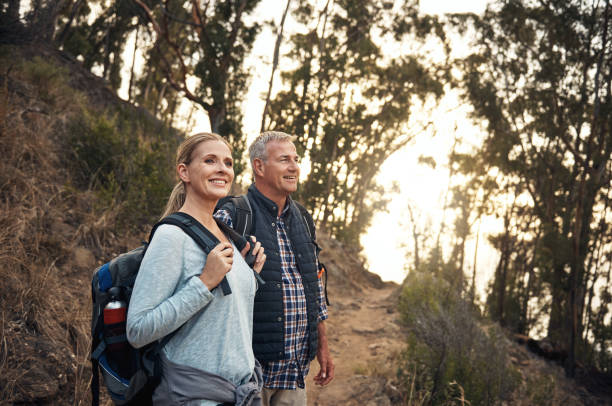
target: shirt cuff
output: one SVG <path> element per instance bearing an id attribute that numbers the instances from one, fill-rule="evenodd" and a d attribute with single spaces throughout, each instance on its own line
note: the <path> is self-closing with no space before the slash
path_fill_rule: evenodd
<path id="1" fill-rule="evenodd" d="M 191 277 L 187 284 L 187 287 L 193 289 L 197 293 L 199 297 L 204 298 L 206 303 L 210 301 L 215 297 L 212 293 L 204 283 L 199 277 L 198 275 L 193 275 L 195 276 Z"/>

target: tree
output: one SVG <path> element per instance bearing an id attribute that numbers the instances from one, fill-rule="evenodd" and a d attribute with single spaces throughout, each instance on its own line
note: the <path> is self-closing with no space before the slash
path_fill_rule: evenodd
<path id="1" fill-rule="evenodd" d="M 290 39 L 291 50 L 287 56 L 296 62 L 296 68 L 282 72 L 283 88 L 269 103 L 269 118 L 266 129 L 276 129 L 297 135 L 298 152 L 309 160 L 309 175 L 299 192 L 299 196 L 309 208 L 313 209 L 320 224 L 340 239 L 358 244 L 360 234 L 368 226 L 373 212 L 386 206 L 384 190 L 375 184 L 375 177 L 386 158 L 407 144 L 427 123 L 415 123 L 412 111 L 429 97 L 435 98 L 442 93 L 441 73 L 422 64 L 417 55 L 406 52 L 386 58 L 382 49 L 384 43 L 395 43 L 398 47 L 406 37 L 418 38 L 413 29 L 399 23 L 418 18 L 413 14 L 417 8 L 415 2 L 408 2 L 403 9 L 394 9 L 391 2 L 376 0 L 358 2 L 329 0 L 320 11 L 307 3 L 300 4 L 295 13 L 296 19 L 305 27 L 305 31 L 294 34 Z"/>
<path id="2" fill-rule="evenodd" d="M 461 82 L 465 97 L 475 108 L 475 117 L 485 120 L 489 135 L 478 152 L 489 165 L 498 169 L 509 179 L 519 179 L 522 187 L 516 194 L 527 193 L 530 200 L 521 204 L 517 221 L 528 221 L 532 215 L 537 219 L 539 238 L 534 239 L 535 265 L 551 295 L 548 334 L 556 343 L 562 343 L 568 353 L 567 372 L 573 376 L 578 349 L 583 347 L 584 316 L 587 282 L 597 271 L 597 267 L 589 267 L 589 259 L 593 253 L 595 233 L 592 226 L 602 214 L 600 192 L 611 182 L 608 167 L 612 153 L 612 55 L 609 51 L 611 33 L 609 0 L 604 2 L 503 0 L 488 9 L 482 18 L 471 16 L 456 16 L 454 21 L 460 29 L 466 29 L 468 20 L 475 27 L 477 35 L 473 53 L 461 61 L 463 71 Z"/>
<path id="3" fill-rule="evenodd" d="M 83 62 L 85 68 L 100 72 L 115 91 L 121 86 L 120 72 L 126 62 L 122 57 L 125 45 L 131 35 L 137 39 L 132 56 L 138 45 L 145 60 L 142 72 L 137 72 L 131 60 L 130 100 L 147 108 L 171 126 L 183 98 L 200 107 L 209 115 L 211 130 L 227 138 L 233 147 L 237 165 L 234 170 L 239 174 L 244 166 L 241 160 L 246 140 L 242 133 L 242 103 L 250 75 L 243 69 L 243 62 L 251 50 L 261 24 L 247 18 L 254 10 L 260 0 L 198 1 L 194 0 L 119 0 L 98 3 L 98 9 L 91 23 L 93 11 L 91 3 L 80 0 L 65 0 L 61 9 L 59 25 L 61 29 L 56 37 L 56 44 Z"/>
<path id="4" fill-rule="evenodd" d="M 195 0 L 184 1 L 170 0 L 151 5 L 141 0 L 134 0 L 145 12 L 155 38 L 147 59 L 155 64 L 156 70 L 162 73 L 168 85 L 192 102 L 202 107 L 208 114 L 212 130 L 226 137 L 234 147 L 234 155 L 240 159 L 245 145 L 245 139 L 242 135 L 242 101 L 246 90 L 248 75 L 244 70 L 242 65 L 252 46 L 260 27 L 258 22 L 246 22 L 246 16 L 253 11 L 259 0 L 230 0 L 201 3 Z M 187 81 L 191 78 L 197 78 L 197 85 L 192 85 Z M 237 173 L 242 169 L 238 166 Z"/>
<path id="5" fill-rule="evenodd" d="M 28 2 L 22 10 L 22 4 L 21 0 L 3 0 L 0 4 L 0 43 L 22 43 L 35 42 L 44 44 L 52 41 L 60 11 L 67 0 L 35 0 Z M 24 19 L 20 17 L 20 11 L 24 11 Z"/>

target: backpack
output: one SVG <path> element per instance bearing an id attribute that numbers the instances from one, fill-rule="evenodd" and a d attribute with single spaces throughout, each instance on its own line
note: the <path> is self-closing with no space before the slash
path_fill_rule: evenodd
<path id="1" fill-rule="evenodd" d="M 244 237 L 251 234 L 253 227 L 253 218 L 252 209 L 247 195 L 241 195 L 239 196 L 227 196 L 219 200 L 216 206 L 215 211 L 223 208 L 226 203 L 231 202 L 235 210 L 235 215 L 233 219 L 234 229 L 238 233 Z M 315 226 L 313 218 L 304 206 L 292 200 L 291 203 L 295 205 L 299 210 L 300 214 L 312 241 L 316 248 L 317 261 L 321 250 L 315 239 Z M 318 279 L 324 276 L 324 293 L 326 304 L 330 305 L 327 292 L 327 279 L 328 275 L 326 266 L 319 261 Z"/>
<path id="2" fill-rule="evenodd" d="M 150 405 L 153 391 L 161 379 L 159 356 L 162 348 L 178 330 L 157 341 L 138 349 L 131 346 L 127 340 L 126 331 L 126 315 L 134 283 L 142 260 L 157 227 L 163 224 L 172 224 L 179 227 L 186 233 L 208 254 L 220 241 L 194 218 L 185 213 L 176 212 L 166 217 L 155 224 L 149 236 L 149 243 L 145 242 L 141 246 L 115 258 L 96 269 L 92 279 L 92 298 L 93 306 L 91 327 L 92 341 L 91 353 L 92 371 L 91 389 L 92 393 L 92 405 L 99 406 L 99 377 L 100 373 L 111 398 L 116 405 Z M 218 219 L 217 224 L 234 243 L 239 250 L 243 249 L 247 240 Z M 108 316 L 111 312 L 107 312 L 107 321 L 105 325 L 104 314 L 105 308 L 122 302 L 121 315 L 116 320 Z M 219 285 L 225 295 L 231 294 L 231 289 L 225 277 Z M 250 250 L 245 259 L 251 268 L 255 259 Z M 265 284 L 260 276 L 254 271 L 258 283 Z"/>

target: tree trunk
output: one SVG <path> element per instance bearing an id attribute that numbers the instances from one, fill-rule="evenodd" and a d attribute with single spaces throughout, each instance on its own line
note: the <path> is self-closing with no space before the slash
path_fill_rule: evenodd
<path id="1" fill-rule="evenodd" d="M 133 52 L 132 55 L 132 62 L 130 71 L 130 75 L 128 89 L 128 101 L 132 102 L 133 97 L 132 96 L 132 91 L 134 78 L 135 62 L 138 43 L 139 35 L 139 26 L 136 27 L 136 28 Z"/>
<path id="2" fill-rule="evenodd" d="M 83 0 L 77 0 L 73 5 L 69 18 L 61 32 L 57 37 L 56 42 L 58 47 L 62 47 L 70 31 L 70 28 L 83 3 Z"/>
<path id="3" fill-rule="evenodd" d="M 7 19 L 9 23 L 13 22 L 17 23 L 19 19 L 20 0 L 8 0 L 8 6 L 6 14 Z"/>
<path id="4" fill-rule="evenodd" d="M 48 0 L 46 1 L 42 0 L 33 11 L 33 18 L 28 30 L 32 32 L 34 40 L 43 43 L 48 43 L 52 42 L 54 35 L 56 23 L 59 11 L 60 11 L 63 0 Z"/>
<path id="5" fill-rule="evenodd" d="M 567 290 L 565 287 L 565 280 L 566 276 L 564 270 L 564 264 L 558 264 L 553 271 L 555 283 L 551 285 L 551 304 L 548 328 L 547 336 L 554 343 L 560 343 L 565 342 L 566 338 L 569 337 L 569 332 L 566 327 L 564 321 L 565 320 L 564 311 L 567 301 Z"/>
<path id="6" fill-rule="evenodd" d="M 265 124 L 267 113 L 269 103 L 273 84 L 274 75 L 278 65 L 279 55 L 280 46 L 282 41 L 283 35 L 284 25 L 287 13 L 290 7 L 291 0 L 287 0 L 287 4 L 282 16 L 278 31 L 274 49 L 273 58 L 272 69 L 267 93 L 264 106 L 260 131 L 262 133 L 265 129 Z"/>

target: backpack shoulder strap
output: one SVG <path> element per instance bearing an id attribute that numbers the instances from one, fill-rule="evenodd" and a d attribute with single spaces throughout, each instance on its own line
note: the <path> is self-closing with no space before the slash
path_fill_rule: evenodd
<path id="1" fill-rule="evenodd" d="M 231 200 L 234 205 L 235 209 L 235 226 L 234 228 L 240 235 L 244 236 L 250 233 L 252 229 L 253 221 L 252 209 L 247 195 L 242 195 L 231 198 Z"/>
<path id="2" fill-rule="evenodd" d="M 311 238 L 314 243 L 316 238 L 315 232 L 315 228 L 314 221 L 312 217 L 306 208 L 301 204 L 297 202 L 292 200 L 292 201 L 298 209 L 305 224 Z"/>
<path id="3" fill-rule="evenodd" d="M 251 205 L 247 196 L 248 195 L 242 195 L 238 196 L 227 196 L 219 200 L 215 208 L 215 211 L 222 209 L 229 211 L 232 219 L 234 230 L 243 236 L 250 234 L 253 226 L 253 217 Z"/>
<path id="4" fill-rule="evenodd" d="M 316 239 L 315 230 L 314 220 L 308 211 L 304 206 L 297 202 L 293 201 L 293 202 L 300 212 L 302 218 L 307 228 L 310 235 L 311 239 L 315 246 L 317 259 L 320 267 L 318 277 L 320 278 L 324 275 L 325 279 L 323 286 L 324 286 L 324 294 L 325 300 L 327 305 L 330 305 L 327 292 L 327 281 L 328 275 L 326 266 L 320 262 L 319 258 L 319 254 L 321 250 L 320 246 L 316 243 Z"/>
<path id="5" fill-rule="evenodd" d="M 175 212 L 159 221 L 153 228 L 149 237 L 149 243 L 153 235 L 159 225 L 164 224 L 171 224 L 179 227 L 195 241 L 203 250 L 207 254 L 220 242 L 212 233 L 193 217 L 185 213 L 179 212 Z M 220 284 L 224 295 L 227 295 L 232 293 L 227 279 L 225 277 Z"/>

